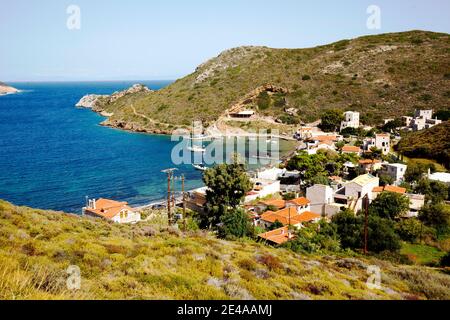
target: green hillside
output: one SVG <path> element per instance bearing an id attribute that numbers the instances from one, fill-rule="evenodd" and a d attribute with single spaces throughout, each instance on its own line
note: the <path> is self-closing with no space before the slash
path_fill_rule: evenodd
<path id="1" fill-rule="evenodd" d="M 306 49 L 273 49 L 265 47 L 239 47 L 227 51 L 199 66 L 195 72 L 156 92 L 142 92 L 126 95 L 112 103 L 100 102 L 95 109 L 115 113 L 106 124 L 138 131 L 168 132 L 177 127 L 189 125 L 192 120 L 202 120 L 210 125 L 235 104 L 245 109 L 253 108 L 261 115 L 270 116 L 286 123 L 298 121 L 285 113 L 285 109 L 294 108 L 298 113 L 298 119 L 307 122 L 317 120 L 324 110 L 334 108 L 362 111 L 362 120 L 368 124 L 378 123 L 384 118 L 404 115 L 418 108 L 448 109 L 449 105 L 450 55 L 450 35 L 421 31 L 406 32 L 369 36 Z"/>
<path id="2" fill-rule="evenodd" d="M 0 200 L 0 299 L 262 299 L 450 299 L 450 277 L 433 268 L 414 266 L 399 266 L 372 258 L 325 256 L 301 256 L 289 251 L 267 247 L 252 241 L 230 242 L 219 240 L 204 232 L 194 231 L 183 233 L 163 225 L 157 217 L 153 221 L 133 226 L 117 225 L 102 221 L 65 214 L 14 206 Z M 368 265 L 378 265 L 382 272 L 382 289 L 368 289 L 366 285 Z M 68 265 L 78 266 L 81 271 L 81 286 L 79 291 L 69 291 L 66 285 Z"/>
<path id="3" fill-rule="evenodd" d="M 402 139 L 397 147 L 398 151 L 411 158 L 424 158 L 436 160 L 439 163 L 445 165 L 448 169 L 450 165 L 450 120 L 432 128 L 408 134 Z"/>

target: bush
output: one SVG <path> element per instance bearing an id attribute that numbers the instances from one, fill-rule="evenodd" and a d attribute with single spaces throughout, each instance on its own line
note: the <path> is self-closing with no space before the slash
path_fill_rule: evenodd
<path id="1" fill-rule="evenodd" d="M 221 225 L 219 228 L 219 236 L 222 238 L 242 238 L 248 236 L 253 237 L 254 235 L 253 227 L 250 221 L 248 214 L 242 209 L 238 209 L 229 211 L 224 214 L 221 219 Z"/>
<path id="2" fill-rule="evenodd" d="M 259 110 L 265 110 L 269 108 L 271 104 L 271 99 L 269 95 L 266 91 L 264 91 L 260 93 L 257 98 L 257 103 Z"/>
<path id="3" fill-rule="evenodd" d="M 407 220 L 402 220 L 398 223 L 397 224 L 396 229 L 397 233 L 403 241 L 411 242 L 413 243 L 417 241 L 421 235 L 423 231 L 423 226 L 421 222 L 417 219 L 405 219 Z"/>
<path id="4" fill-rule="evenodd" d="M 444 256 L 442 258 L 440 262 L 440 265 L 443 267 L 450 267 L 450 252 L 446 252 L 448 253 Z"/>
<path id="5" fill-rule="evenodd" d="M 302 78 L 303 81 L 306 81 L 311 80 L 311 76 L 307 75 L 303 75 Z"/>

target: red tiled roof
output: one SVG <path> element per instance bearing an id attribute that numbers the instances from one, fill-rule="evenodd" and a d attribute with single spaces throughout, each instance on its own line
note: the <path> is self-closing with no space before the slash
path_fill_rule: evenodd
<path id="1" fill-rule="evenodd" d="M 88 208 L 85 210 L 95 214 L 106 218 L 111 219 L 121 212 L 121 211 L 125 209 L 131 211 L 133 210 L 129 207 L 127 202 L 120 202 L 112 200 L 100 198 L 100 199 L 96 200 L 95 205 L 95 209 L 92 209 Z"/>
<path id="2" fill-rule="evenodd" d="M 309 204 L 310 202 L 307 198 L 303 197 L 299 197 L 301 198 L 294 199 L 289 201 L 289 202 L 299 206 L 305 206 Z"/>
<path id="3" fill-rule="evenodd" d="M 360 148 L 356 146 L 349 146 L 347 145 L 342 148 L 343 153 L 344 152 L 353 152 L 358 153 L 360 152 Z"/>
<path id="4" fill-rule="evenodd" d="M 293 238 L 293 235 L 289 233 L 289 231 L 288 227 L 284 227 L 277 229 L 264 233 L 257 235 L 261 238 L 279 245 L 280 244 L 286 243 L 288 241 Z"/>
<path id="5" fill-rule="evenodd" d="M 374 192 L 379 192 L 379 193 L 384 191 L 387 192 L 392 192 L 401 194 L 405 194 L 407 190 L 408 189 L 400 187 L 394 186 L 386 186 L 384 187 L 376 187 L 371 191 Z"/>
<path id="6" fill-rule="evenodd" d="M 277 209 L 281 209 L 285 208 L 286 204 L 286 201 L 281 199 L 277 199 L 273 200 L 261 201 L 261 205 L 262 204 L 266 206 L 273 206 L 279 208 Z"/>

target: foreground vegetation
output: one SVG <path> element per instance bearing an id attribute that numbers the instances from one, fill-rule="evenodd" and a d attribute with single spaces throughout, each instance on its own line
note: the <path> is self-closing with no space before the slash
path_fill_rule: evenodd
<path id="1" fill-rule="evenodd" d="M 0 299 L 241 299 L 449 299 L 450 276 L 434 268 L 411 266 L 402 266 L 376 259 L 345 255 L 301 255 L 282 249 L 275 249 L 247 240 L 231 242 L 216 239 L 212 235 L 199 231 L 182 233 L 177 229 L 169 228 L 158 218 L 135 226 L 117 225 L 104 221 L 53 212 L 14 206 L 6 202 L 0 202 Z M 368 289 L 365 283 L 368 277 L 366 270 L 367 265 L 378 265 L 382 271 L 382 289 Z M 81 271 L 81 288 L 77 291 L 71 291 L 66 288 L 67 275 L 66 271 L 69 265 L 77 265 Z"/>

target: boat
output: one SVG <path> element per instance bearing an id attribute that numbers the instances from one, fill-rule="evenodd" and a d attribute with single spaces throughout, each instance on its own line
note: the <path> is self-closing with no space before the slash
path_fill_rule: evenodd
<path id="1" fill-rule="evenodd" d="M 203 148 L 198 146 L 194 146 L 190 147 L 190 145 L 187 149 L 192 152 L 202 152 L 202 153 L 206 152 L 206 149 Z"/>
<path id="2" fill-rule="evenodd" d="M 208 168 L 203 164 L 192 164 L 193 167 L 197 170 L 202 171 L 206 171 Z"/>

